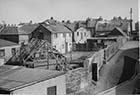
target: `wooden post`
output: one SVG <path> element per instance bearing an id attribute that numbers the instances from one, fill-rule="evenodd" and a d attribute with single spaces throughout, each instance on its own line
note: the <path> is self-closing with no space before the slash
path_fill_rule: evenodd
<path id="1" fill-rule="evenodd" d="M 49 69 L 49 58 L 48 47 L 47 48 L 46 56 L 47 58 L 47 69 Z"/>

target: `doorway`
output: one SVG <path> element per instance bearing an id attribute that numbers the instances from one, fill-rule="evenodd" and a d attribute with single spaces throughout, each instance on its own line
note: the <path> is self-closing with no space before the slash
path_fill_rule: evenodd
<path id="1" fill-rule="evenodd" d="M 65 53 L 69 52 L 68 51 L 68 42 L 66 42 L 65 45 L 66 45 L 65 49 Z"/>
<path id="2" fill-rule="evenodd" d="M 92 63 L 92 80 L 97 81 L 97 63 Z"/>

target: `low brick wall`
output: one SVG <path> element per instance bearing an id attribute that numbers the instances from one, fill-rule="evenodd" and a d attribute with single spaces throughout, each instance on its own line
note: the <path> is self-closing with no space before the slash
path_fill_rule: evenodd
<path id="1" fill-rule="evenodd" d="M 72 93 L 75 93 L 79 91 L 80 89 L 81 91 L 81 83 L 85 81 L 87 78 L 86 70 L 83 68 L 79 68 L 69 71 L 68 72 L 66 75 L 66 87 L 67 91 L 66 89 L 67 94 L 72 95 Z"/>

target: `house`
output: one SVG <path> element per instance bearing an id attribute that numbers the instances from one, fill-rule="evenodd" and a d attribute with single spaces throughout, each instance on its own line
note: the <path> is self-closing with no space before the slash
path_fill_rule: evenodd
<path id="1" fill-rule="evenodd" d="M 22 67 L 17 66 L 3 65 L 5 66 L 0 66 L 0 94 L 13 95 L 66 95 L 66 90 L 65 73 L 60 71 L 55 71 L 39 69 L 34 69 Z"/>
<path id="2" fill-rule="evenodd" d="M 79 29 L 78 28 L 74 34 L 75 42 L 76 43 L 84 43 L 88 40 L 87 39 L 91 37 L 91 32 L 85 28 L 81 27 Z"/>
<path id="3" fill-rule="evenodd" d="M 32 37 L 32 33 L 33 31 L 34 33 L 35 29 L 36 31 L 39 26 L 39 24 L 24 24 L 26 25 L 22 25 L 21 27 L 18 27 L 19 41 L 18 43 L 21 44 L 22 43 L 27 44 Z"/>
<path id="4" fill-rule="evenodd" d="M 40 25 L 36 24 L 25 24 L 27 25 L 23 25 L 19 27 L 11 25 L 6 25 L 8 26 L 4 25 L 3 28 L 2 30 L 1 28 L 0 37 L 2 39 L 8 40 L 19 44 L 20 44 L 24 42 L 25 44 L 28 43 L 29 40 L 31 36 L 31 33 Z"/>
<path id="5" fill-rule="evenodd" d="M 59 23 L 51 24 L 47 24 L 46 22 L 41 24 L 48 30 L 50 36 L 48 36 L 52 38 L 50 38 L 51 40 L 51 45 L 56 48 L 59 52 L 63 53 L 70 52 L 72 47 L 72 31 L 67 28 L 63 25 Z"/>
<path id="6" fill-rule="evenodd" d="M 8 25 L 3 25 L 1 30 L 0 31 L 0 38 L 6 40 L 11 41 L 17 43 L 18 43 L 19 39 L 18 40 L 19 37 L 18 32 L 18 28 L 16 26 Z"/>
<path id="7" fill-rule="evenodd" d="M 1 61 L 2 61 L 4 62 L 0 62 L 0 65 L 4 64 L 7 60 L 8 62 L 9 57 L 10 58 L 15 54 L 16 50 L 18 50 L 20 46 L 19 44 L 9 41 L 8 41 L 1 39 L 0 40 L 0 57 Z"/>
<path id="8" fill-rule="evenodd" d="M 106 20 L 98 21 L 96 25 L 96 36 L 100 36 L 101 35 L 102 36 L 107 34 L 116 27 L 118 27 L 123 30 L 126 34 L 129 34 L 130 29 L 129 20 L 126 18 L 122 19 L 121 17 L 114 17 L 114 18 L 110 20 Z"/>

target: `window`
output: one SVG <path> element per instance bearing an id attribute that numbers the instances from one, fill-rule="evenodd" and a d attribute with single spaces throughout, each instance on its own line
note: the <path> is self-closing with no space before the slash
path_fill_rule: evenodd
<path id="1" fill-rule="evenodd" d="M 69 33 L 69 37 L 71 37 L 71 33 Z"/>
<path id="2" fill-rule="evenodd" d="M 63 37 L 66 37 L 66 35 L 67 34 L 63 33 Z"/>
<path id="3" fill-rule="evenodd" d="M 58 34 L 56 33 L 54 35 L 56 39 L 58 36 Z"/>
<path id="4" fill-rule="evenodd" d="M 77 32 L 77 36 L 79 36 L 79 32 Z"/>
<path id="5" fill-rule="evenodd" d="M 81 39 L 83 39 L 83 33 L 81 33 Z"/>
<path id="6" fill-rule="evenodd" d="M 42 32 L 39 32 L 38 39 L 43 39 L 44 37 Z"/>
<path id="7" fill-rule="evenodd" d="M 56 91 L 57 93 L 57 87 L 55 86 L 51 86 L 53 87 L 48 87 L 47 90 L 47 95 L 57 95 Z"/>
<path id="8" fill-rule="evenodd" d="M 16 49 L 14 48 L 12 48 L 11 52 L 13 56 L 16 52 Z"/>
<path id="9" fill-rule="evenodd" d="M 64 44 L 62 44 L 62 48 L 64 49 Z"/>
<path id="10" fill-rule="evenodd" d="M 86 32 L 84 32 L 85 37 L 86 36 Z"/>
<path id="11" fill-rule="evenodd" d="M 4 57 L 5 55 L 5 51 L 6 50 L 2 49 L 0 51 L 0 57 Z"/>

